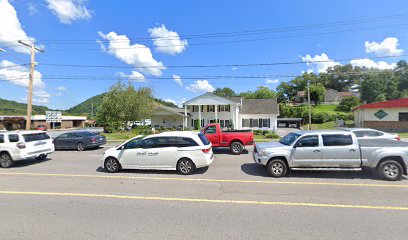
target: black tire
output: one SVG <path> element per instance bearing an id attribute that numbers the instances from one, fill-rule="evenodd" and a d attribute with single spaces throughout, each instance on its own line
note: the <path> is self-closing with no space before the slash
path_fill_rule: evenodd
<path id="1" fill-rule="evenodd" d="M 288 171 L 288 166 L 286 162 L 284 160 L 280 159 L 274 159 L 270 161 L 269 161 L 267 165 L 267 172 L 269 176 L 277 178 L 286 176 L 286 175 Z"/>
<path id="2" fill-rule="evenodd" d="M 105 170 L 110 173 L 115 173 L 120 171 L 121 170 L 121 166 L 119 162 L 116 158 L 110 157 L 105 160 L 104 165 Z"/>
<path id="3" fill-rule="evenodd" d="M 14 164 L 14 162 L 11 157 L 8 153 L 1 153 L 0 156 L 0 167 L 3 168 L 9 168 L 13 166 Z"/>
<path id="4" fill-rule="evenodd" d="M 235 155 L 239 155 L 243 152 L 244 148 L 244 146 L 239 142 L 233 142 L 232 144 L 231 142 L 230 148 L 230 152 Z"/>
<path id="5" fill-rule="evenodd" d="M 39 161 L 43 161 L 46 160 L 47 156 L 47 154 L 44 154 L 40 155 L 36 157 L 34 158 Z"/>
<path id="6" fill-rule="evenodd" d="M 400 163 L 394 160 L 386 160 L 382 162 L 381 162 L 377 169 L 379 174 L 381 178 L 386 179 L 384 180 L 395 181 L 400 180 L 401 177 L 403 172 L 403 169 Z"/>
<path id="7" fill-rule="evenodd" d="M 191 159 L 185 158 L 183 158 L 179 160 L 177 164 L 177 170 L 180 174 L 185 175 L 191 175 L 195 170 L 195 166 Z"/>
<path id="8" fill-rule="evenodd" d="M 80 142 L 79 143 L 78 142 L 76 146 L 78 151 L 82 151 L 86 150 L 86 147 L 84 143 Z"/>

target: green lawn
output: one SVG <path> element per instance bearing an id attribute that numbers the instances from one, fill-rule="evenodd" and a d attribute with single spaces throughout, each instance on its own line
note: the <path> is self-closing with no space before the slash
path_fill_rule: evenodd
<path id="1" fill-rule="evenodd" d="M 399 133 L 400 138 L 408 138 L 408 132 L 404 132 L 406 133 Z"/>
<path id="2" fill-rule="evenodd" d="M 320 124 L 312 124 L 312 130 L 318 130 L 331 129 L 335 129 L 337 127 L 335 122 L 333 120 L 332 122 L 328 122 Z M 355 122 L 351 121 L 346 121 L 346 125 L 345 127 L 352 125 Z M 305 129 L 307 129 L 308 125 L 306 124 L 302 127 Z"/>
<path id="3" fill-rule="evenodd" d="M 117 132 L 115 133 L 104 133 L 102 134 L 106 137 L 107 141 L 118 140 L 127 140 L 131 138 L 137 136 L 134 133 L 130 132 Z"/>
<path id="4" fill-rule="evenodd" d="M 331 114 L 335 114 L 339 112 L 341 112 L 336 110 L 337 105 L 316 105 L 318 106 L 313 106 L 312 108 L 315 113 L 323 113 L 323 112 Z"/>

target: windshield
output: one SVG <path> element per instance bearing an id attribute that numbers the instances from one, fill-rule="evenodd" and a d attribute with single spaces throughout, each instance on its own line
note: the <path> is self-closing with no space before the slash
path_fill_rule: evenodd
<path id="1" fill-rule="evenodd" d="M 294 141 L 300 137 L 300 135 L 296 133 L 290 133 L 285 136 L 279 141 L 280 143 L 288 146 L 292 144 Z"/>

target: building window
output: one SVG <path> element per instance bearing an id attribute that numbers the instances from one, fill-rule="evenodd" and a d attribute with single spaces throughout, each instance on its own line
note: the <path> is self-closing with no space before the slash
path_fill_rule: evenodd
<path id="1" fill-rule="evenodd" d="M 270 119 L 263 119 L 263 123 L 262 127 L 267 128 L 271 127 L 270 126 Z"/>
<path id="2" fill-rule="evenodd" d="M 208 105 L 207 108 L 207 112 L 215 112 L 215 105 Z"/>
<path id="3" fill-rule="evenodd" d="M 219 105 L 218 107 L 218 111 L 221 112 L 229 112 L 230 110 L 230 105 Z"/>
<path id="4" fill-rule="evenodd" d="M 259 120 L 257 119 L 252 119 L 252 127 L 254 127 L 258 128 L 259 127 L 258 122 L 259 124 Z"/>
<path id="5" fill-rule="evenodd" d="M 250 119 L 242 119 L 242 127 L 250 127 Z"/>
<path id="6" fill-rule="evenodd" d="M 399 121 L 408 121 L 408 112 L 400 112 L 399 115 Z"/>
<path id="7" fill-rule="evenodd" d="M 199 112 L 199 106 L 193 106 L 193 112 Z"/>

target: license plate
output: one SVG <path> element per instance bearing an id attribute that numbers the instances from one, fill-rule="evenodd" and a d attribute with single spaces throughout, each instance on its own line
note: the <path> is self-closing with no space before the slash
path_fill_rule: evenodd
<path id="1" fill-rule="evenodd" d="M 37 142 L 33 145 L 36 146 L 44 145 L 47 143 L 44 141 L 40 141 L 38 142 Z"/>

